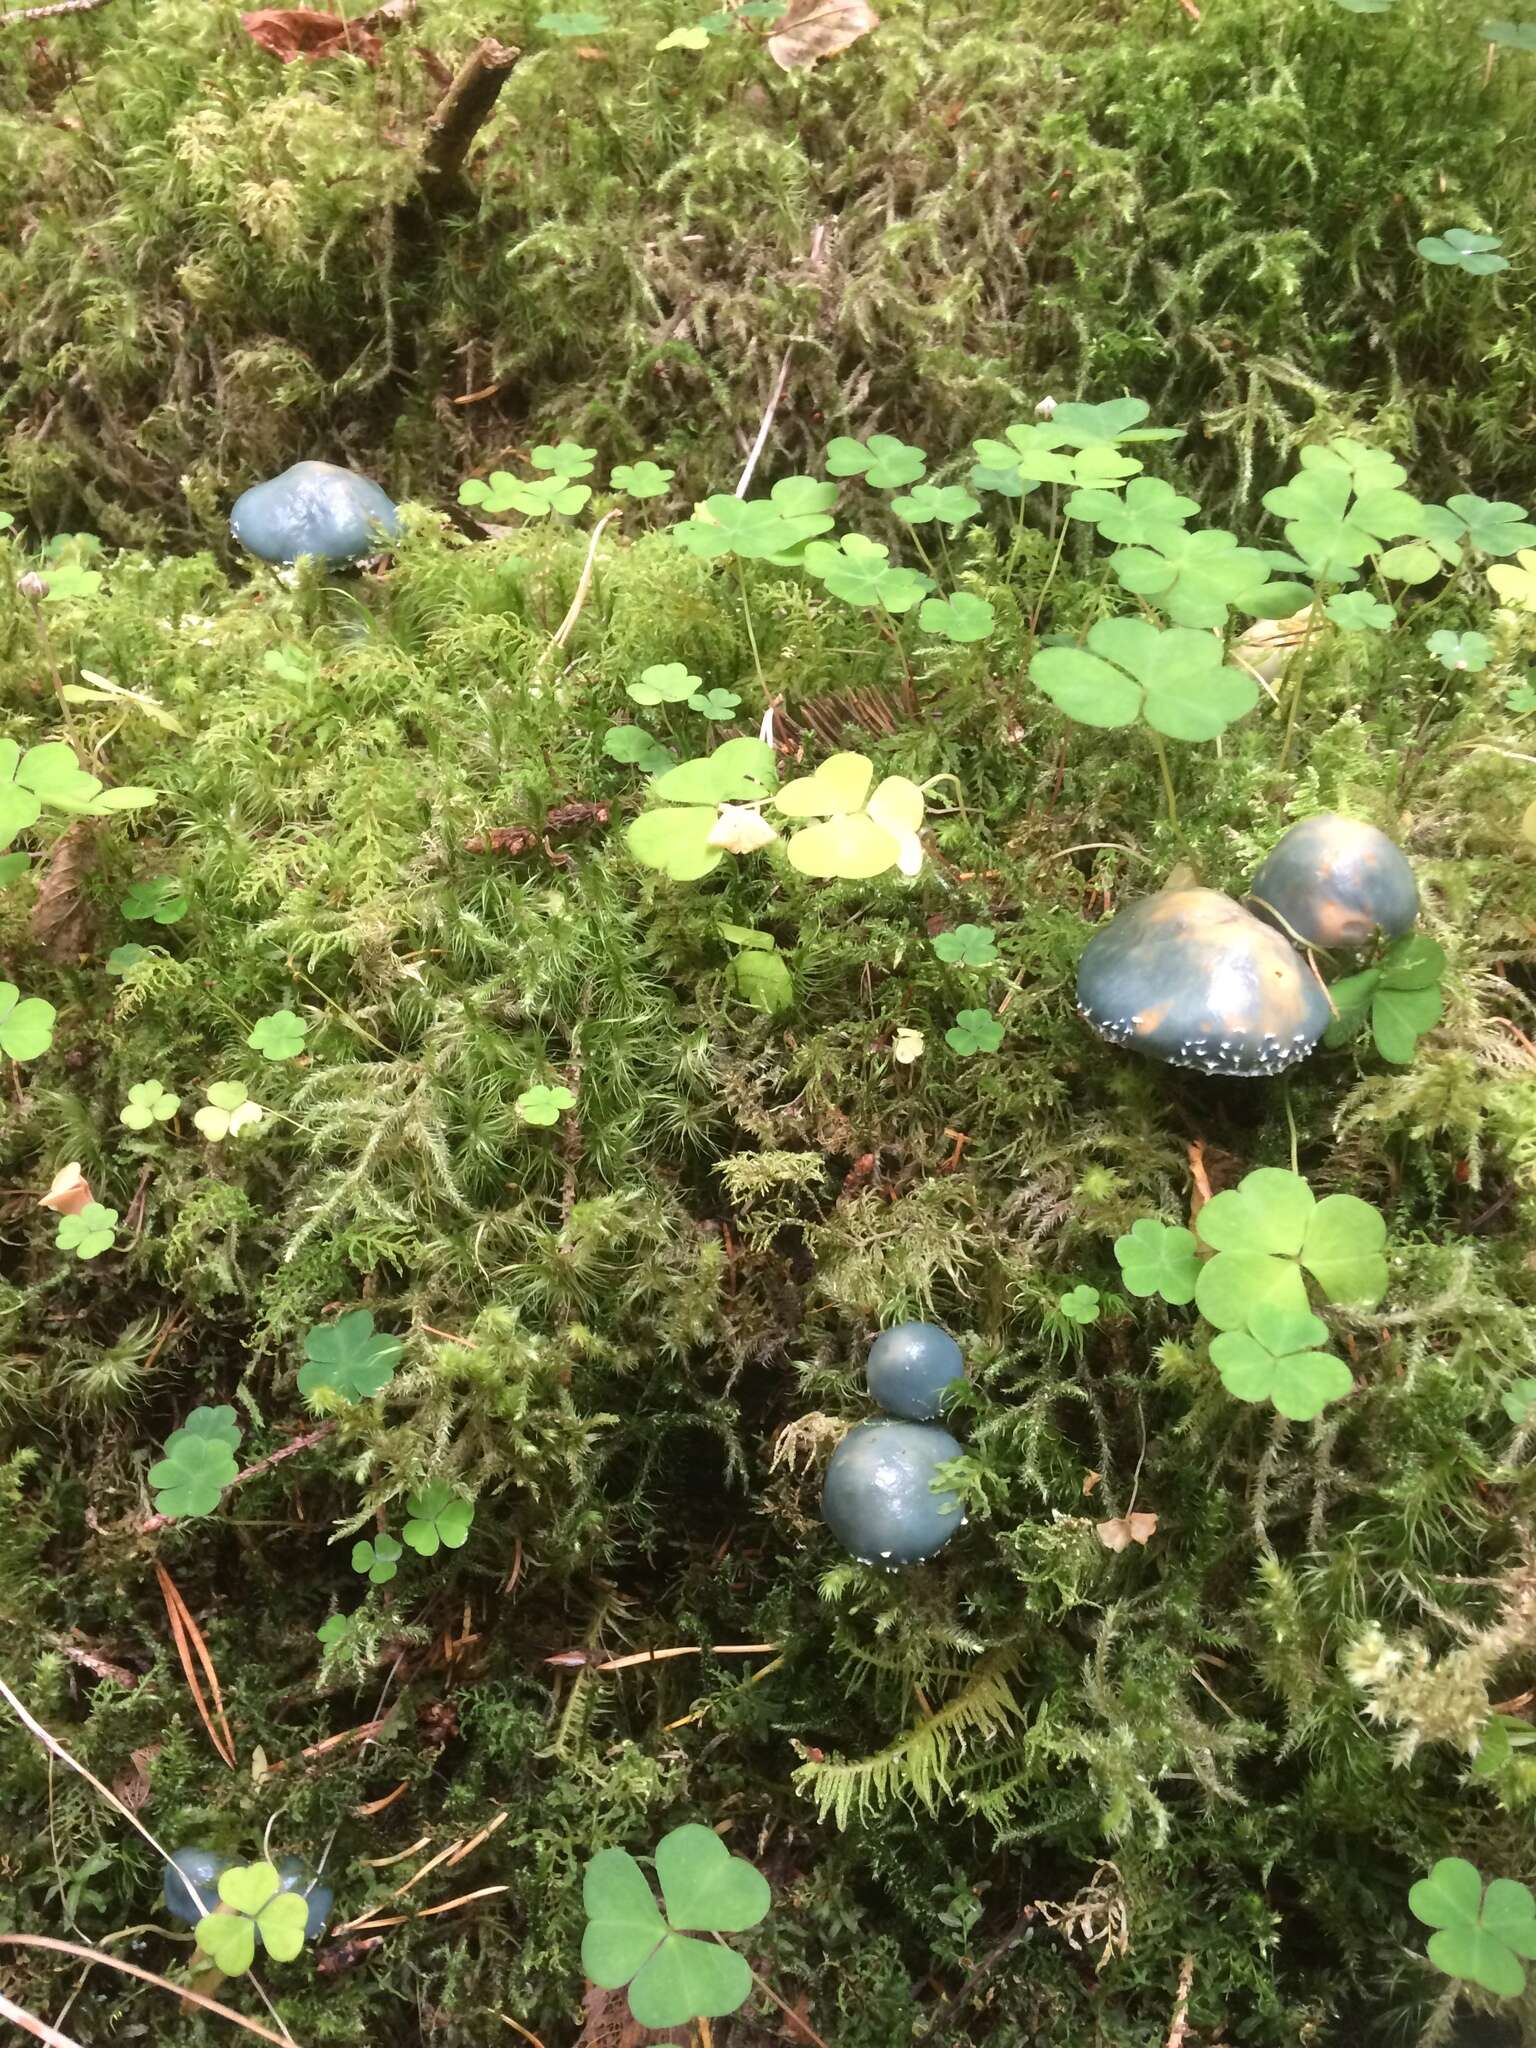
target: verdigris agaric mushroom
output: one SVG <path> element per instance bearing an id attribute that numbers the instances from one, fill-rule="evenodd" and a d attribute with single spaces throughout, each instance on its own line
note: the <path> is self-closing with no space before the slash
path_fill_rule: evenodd
<path id="1" fill-rule="evenodd" d="M 306 460 L 292 466 L 277 477 L 248 489 L 237 499 L 231 514 L 231 533 L 251 553 L 269 562 L 290 563 L 308 554 L 331 562 L 349 562 L 377 552 L 383 543 L 399 534 L 397 507 L 374 481 L 341 466 Z"/>
<path id="2" fill-rule="evenodd" d="M 878 1335 L 871 1346 L 867 1363 L 868 1388 L 875 1403 L 889 1415 L 909 1421 L 929 1422 L 940 1417 L 947 1392 L 965 1377 L 964 1360 L 958 1344 L 947 1332 L 929 1323 L 912 1321 L 898 1325 Z"/>
<path id="3" fill-rule="evenodd" d="M 316 1941 L 324 1931 L 332 1910 L 334 1899 L 332 1888 L 320 1882 L 299 1857 L 289 1856 L 279 1860 L 276 1866 L 280 1880 L 280 1889 L 284 1892 L 297 1891 L 307 1895 L 308 1913 L 304 1939 L 310 1943 Z"/>
<path id="4" fill-rule="evenodd" d="M 219 1905 L 217 1886 L 220 1875 L 230 1867 L 231 1859 L 206 1848 L 186 1847 L 173 1852 L 164 1875 L 163 1898 L 166 1909 L 172 1917 L 188 1925 L 194 1925 Z"/>
<path id="5" fill-rule="evenodd" d="M 1378 929 L 1389 937 L 1400 937 L 1413 928 L 1420 904 L 1413 871 L 1399 848 L 1377 827 L 1333 813 L 1320 813 L 1293 826 L 1275 846 L 1254 876 L 1249 895 L 1255 909 L 1304 945 L 1321 948 L 1356 948 L 1369 943 Z"/>
<path id="6" fill-rule="evenodd" d="M 935 1471 L 943 1464 L 963 1455 L 961 1445 L 949 1432 L 933 1424 L 872 1419 L 853 1428 L 837 1446 L 829 1463 L 822 1498 L 823 1517 L 838 1540 L 862 1562 L 892 1567 L 922 1561 L 940 1550 L 964 1521 L 962 1500 L 955 1492 L 931 1485 Z"/>
<path id="7" fill-rule="evenodd" d="M 1279 932 L 1224 895 L 1204 887 L 1165 891 L 1129 905 L 1092 938 L 1080 959 L 1077 983 L 1079 1011 L 1103 1038 L 1168 1064 L 1243 1077 L 1278 1074 L 1305 1057 L 1320 1040 L 1331 1014 L 1322 986 L 1310 965 Z"/>

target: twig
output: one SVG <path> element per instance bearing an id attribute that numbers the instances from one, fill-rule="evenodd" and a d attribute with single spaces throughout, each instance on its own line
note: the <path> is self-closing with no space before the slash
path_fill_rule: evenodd
<path id="1" fill-rule="evenodd" d="M 13 10 L 0 15 L 0 27 L 43 19 L 93 11 L 106 4 L 108 0 L 50 0 L 50 4 L 45 4 Z"/>
<path id="2" fill-rule="evenodd" d="M 82 2048 L 79 2043 L 36 2015 L 17 2005 L 0 1992 L 0 2016 L 9 2020 L 36 2039 L 50 2045 L 50 2048 Z"/>
<path id="3" fill-rule="evenodd" d="M 1194 1975 L 1195 1961 L 1193 1954 L 1186 1954 L 1182 1961 L 1176 1994 L 1176 2002 L 1164 2048 L 1182 2048 L 1189 2037 L 1187 2017 L 1189 1999 Z"/>
<path id="4" fill-rule="evenodd" d="M 532 2048 L 545 2048 L 539 2037 L 503 2013 L 498 2013 L 497 2016 L 503 2024 L 519 2035 L 526 2041 L 532 2044 Z"/>
<path id="5" fill-rule="evenodd" d="M 226 1493 L 322 1440 L 334 1432 L 336 1424 L 333 1418 L 273 1451 L 238 1473 L 225 1489 Z M 141 1524 L 137 1533 L 151 1534 L 166 1526 L 173 1518 L 162 1513 L 153 1515 Z"/>
<path id="6" fill-rule="evenodd" d="M 292 2048 L 292 2037 L 276 2033 L 216 2000 L 186 1986 L 174 1984 L 167 1978 L 98 1949 L 56 1938 L 12 1933 L 0 1933 L 0 1945 L 13 1945 L 67 1954 L 91 1964 L 113 1969 L 169 1992 L 178 1999 L 192 2003 L 225 2019 L 279 2048 Z"/>
<path id="7" fill-rule="evenodd" d="M 573 631 L 589 594 L 594 574 L 597 548 L 604 528 L 618 513 L 616 508 L 598 521 L 591 535 L 586 557 L 571 604 L 560 626 L 552 638 L 551 647 L 563 647 Z"/>
<path id="8" fill-rule="evenodd" d="M 504 84 L 521 58 L 521 50 L 487 37 L 476 47 L 455 78 L 428 121 L 422 155 L 420 180 L 430 208 L 444 208 L 466 195 L 462 169 L 475 136 L 487 121 Z"/>
<path id="9" fill-rule="evenodd" d="M 734 494 L 737 499 L 744 498 L 763 450 L 785 387 L 792 352 L 795 344 L 793 340 L 784 348 L 775 380 L 756 438 L 750 450 Z"/>
<path id="10" fill-rule="evenodd" d="M 232 1770 L 237 1767 L 235 1748 L 224 1707 L 217 1672 L 207 1645 L 176 1585 L 158 1559 L 154 1567 L 172 1629 L 176 1649 L 195 1704 L 209 1738 L 222 1761 Z M 198 1665 L 207 1680 L 214 1710 L 210 1711 L 197 1672 Z"/>

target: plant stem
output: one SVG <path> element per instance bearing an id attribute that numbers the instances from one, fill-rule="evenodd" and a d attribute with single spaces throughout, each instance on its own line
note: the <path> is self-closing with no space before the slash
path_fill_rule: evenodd
<path id="1" fill-rule="evenodd" d="M 1181 829 L 1175 794 L 1165 747 L 1161 735 L 1148 728 L 1159 765 L 1166 797 L 1169 819 L 1175 830 Z"/>
<path id="2" fill-rule="evenodd" d="M 1315 590 L 1301 642 L 1293 658 L 1294 675 L 1291 684 L 1291 695 L 1279 766 L 1283 768 L 1288 764 L 1294 737 L 1307 659 L 1322 601 L 1321 585 Z"/>
<path id="3" fill-rule="evenodd" d="M 740 556 L 733 556 L 745 623 L 758 685 L 766 701 L 767 690 L 752 618 L 744 571 Z"/>
<path id="4" fill-rule="evenodd" d="M 827 2044 L 796 2011 L 770 1987 L 748 1963 L 749 1973 L 757 1986 L 815 2048 L 829 2048 Z M 721 1946 L 729 1949 L 729 1945 L 717 1931 L 712 1936 Z"/>
<path id="5" fill-rule="evenodd" d="M 1060 522 L 1054 550 L 1046 576 L 1038 593 L 1030 614 L 1029 627 L 1031 638 L 1035 635 L 1045 599 L 1061 559 L 1069 523 L 1064 517 Z"/>

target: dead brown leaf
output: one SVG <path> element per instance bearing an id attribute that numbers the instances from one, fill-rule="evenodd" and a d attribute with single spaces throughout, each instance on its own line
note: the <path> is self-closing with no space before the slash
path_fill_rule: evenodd
<path id="1" fill-rule="evenodd" d="M 92 912 L 82 893 L 82 885 L 95 851 L 96 831 L 94 821 L 79 818 L 55 841 L 40 869 L 30 920 L 31 936 L 47 957 L 58 964 L 70 964 L 91 950 Z"/>
<path id="2" fill-rule="evenodd" d="M 287 65 L 301 57 L 313 61 L 345 54 L 357 55 L 372 68 L 378 67 L 382 52 L 378 38 L 361 24 L 312 8 L 259 9 L 241 14 L 242 26 L 255 43 Z"/>
<path id="3" fill-rule="evenodd" d="M 38 1201 L 38 1206 L 61 1215 L 75 1215 L 81 1213 L 94 1199 L 93 1191 L 83 1175 L 79 1161 L 70 1161 L 58 1171 L 49 1189 Z"/>
<path id="4" fill-rule="evenodd" d="M 1096 1525 L 1097 1538 L 1105 1548 L 1116 1553 L 1123 1551 L 1132 1543 L 1145 1546 L 1157 1529 L 1159 1518 L 1156 1513 L 1134 1512 L 1126 1516 L 1103 1521 Z"/>
<path id="5" fill-rule="evenodd" d="M 809 69 L 821 60 L 840 53 L 879 25 L 879 18 L 865 0 L 792 0 L 767 39 L 769 54 L 780 68 L 789 71 Z"/>
<path id="6" fill-rule="evenodd" d="M 1081 1490 L 1085 1497 L 1090 1495 L 1102 1480 L 1102 1474 L 1094 1470 L 1088 1470 L 1083 1478 Z"/>
<path id="7" fill-rule="evenodd" d="M 658 2033 L 641 2027 L 630 2016 L 623 1990 L 606 1990 L 588 1983 L 583 2004 L 583 2027 L 573 2048 L 663 2048 L 663 2044 L 676 2044 L 676 2048 L 687 2048 L 693 2037 L 689 2029 L 676 2029 Z"/>
<path id="8" fill-rule="evenodd" d="M 119 1800 L 132 1811 L 137 1812 L 148 1802 L 152 1788 L 147 1768 L 161 1752 L 161 1745 L 154 1744 L 131 1751 L 131 1771 L 120 1776 L 114 1783 L 111 1789 Z"/>

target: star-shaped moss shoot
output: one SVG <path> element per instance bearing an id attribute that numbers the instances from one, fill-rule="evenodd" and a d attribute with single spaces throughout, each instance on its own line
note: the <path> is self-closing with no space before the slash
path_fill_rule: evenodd
<path id="1" fill-rule="evenodd" d="M 269 1862 L 233 1866 L 218 1878 L 219 1899 L 229 1911 L 206 1915 L 196 1926 L 197 1945 L 227 1977 L 245 1973 L 253 1964 L 258 1939 L 268 1955 L 275 1961 L 292 1961 L 302 1950 L 309 1910 L 307 1900 L 297 1891 L 284 1891 L 278 1870 Z"/>

